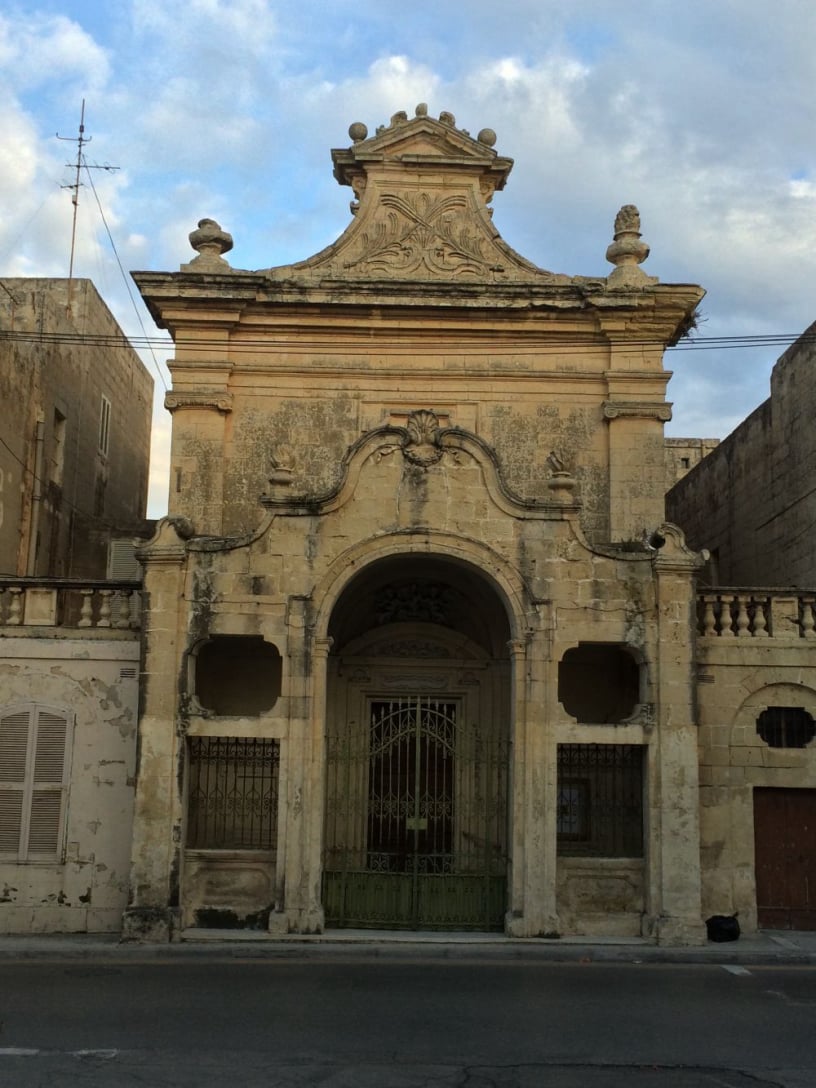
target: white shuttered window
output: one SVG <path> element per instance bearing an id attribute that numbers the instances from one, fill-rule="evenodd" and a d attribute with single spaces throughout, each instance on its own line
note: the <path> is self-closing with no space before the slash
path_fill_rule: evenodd
<path id="1" fill-rule="evenodd" d="M 23 703 L 0 711 L 0 857 L 13 857 L 21 861 L 56 861 L 62 858 L 71 726 L 69 715 L 55 708 Z"/>

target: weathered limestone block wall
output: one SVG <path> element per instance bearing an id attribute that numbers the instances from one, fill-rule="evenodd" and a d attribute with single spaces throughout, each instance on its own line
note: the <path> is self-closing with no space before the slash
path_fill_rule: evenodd
<path id="1" fill-rule="evenodd" d="M 816 406 L 816 382 L 812 379 L 816 350 L 813 326 L 776 362 L 771 379 L 771 396 L 695 468 L 668 493 L 666 502 L 667 516 L 683 528 L 693 548 L 707 548 L 713 553 L 716 582 L 721 585 L 811 587 L 816 581 L 811 535 L 816 516 L 816 493 L 812 487 L 816 468 L 816 439 L 812 423 Z"/>
<path id="2" fill-rule="evenodd" d="M 667 492 L 690 471 L 694 468 L 719 445 L 719 439 L 707 438 L 684 438 L 666 437 L 664 446 L 665 458 L 665 491 Z"/>
<path id="3" fill-rule="evenodd" d="M 199 896 L 200 855 L 184 854 L 183 736 L 192 735 L 263 737 L 280 740 L 281 825 L 274 865 L 274 925 L 301 931 L 321 928 L 321 849 L 325 775 L 324 661 L 332 646 L 327 629 L 338 586 L 381 557 L 399 557 L 408 563 L 420 556 L 464 564 L 507 588 L 512 632 L 514 751 L 512 931 L 523 937 L 562 926 L 564 932 L 650 932 L 668 943 L 694 938 L 699 927 L 698 856 L 695 735 L 690 729 L 690 647 L 688 631 L 691 578 L 696 561 L 673 536 L 662 553 L 642 545 L 599 552 L 588 547 L 577 527 L 571 489 L 558 477 L 548 503 L 525 508 L 503 497 L 489 452 L 471 436 L 434 431 L 426 418 L 425 444 L 410 438 L 410 430 L 375 432 L 354 452 L 338 494 L 322 505 L 300 500 L 281 485 L 267 503 L 264 529 L 242 541 L 178 537 L 169 521 L 144 551 L 150 611 L 146 639 L 146 685 L 129 935 L 155 937 L 173 930 L 187 898 Z M 649 798 L 659 817 L 650 829 L 645 858 L 556 866 L 555 848 L 557 744 L 625 743 L 644 746 Z M 197 647 L 212 635 L 262 635 L 282 656 L 281 694 L 268 713 L 220 720 L 197 705 L 192 664 Z M 642 666 L 640 698 L 631 718 L 617 726 L 576 722 L 558 702 L 558 664 L 566 651 L 582 642 L 626 644 Z M 597 869 L 597 894 L 589 894 L 586 874 Z"/>
<path id="4" fill-rule="evenodd" d="M 0 708 L 34 702 L 70 712 L 73 723 L 73 739 L 67 801 L 67 817 L 64 839 L 64 860 L 59 863 L 0 861 L 0 931 L 9 933 L 74 932 L 118 932 L 127 898 L 133 807 L 137 720 L 139 644 L 134 634 L 92 631 L 65 637 L 43 636 L 42 629 L 20 628 L 0 640 Z"/>
<path id="5" fill-rule="evenodd" d="M 785 630 L 781 625 L 777 637 L 723 637 L 715 633 L 697 639 L 700 773 L 700 818 L 703 915 L 739 913 L 741 927 L 748 931 L 757 928 L 753 791 L 757 787 L 816 788 L 816 750 L 813 745 L 803 748 L 778 748 L 769 746 L 757 733 L 757 717 L 769 706 L 801 707 L 816 718 L 816 672 L 812 641 Z"/>

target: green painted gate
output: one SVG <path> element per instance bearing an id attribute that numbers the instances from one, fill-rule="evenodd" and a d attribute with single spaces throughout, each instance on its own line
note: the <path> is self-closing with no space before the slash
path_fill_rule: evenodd
<path id="1" fill-rule="evenodd" d="M 361 727 L 346 722 L 338 735 L 328 737 L 327 799 L 323 894 L 327 925 L 349 927 L 502 930 L 506 902 L 507 742 L 476 727 L 462 726 L 460 700 L 414 695 L 369 700 L 368 721 Z"/>

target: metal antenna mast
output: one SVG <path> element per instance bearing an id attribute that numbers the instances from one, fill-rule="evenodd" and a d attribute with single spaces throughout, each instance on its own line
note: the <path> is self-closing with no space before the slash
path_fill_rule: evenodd
<path id="1" fill-rule="evenodd" d="M 77 154 L 75 163 L 66 164 L 66 166 L 75 168 L 75 179 L 72 185 L 61 186 L 72 191 L 73 212 L 68 284 L 68 310 L 71 306 L 73 289 L 73 273 L 79 193 L 81 185 L 80 177 L 83 165 L 86 170 L 95 169 L 110 171 L 119 170 L 118 166 L 90 164 L 84 161 L 83 152 L 83 147 L 93 139 L 85 136 L 84 116 L 85 112 L 85 98 L 82 102 L 78 138 L 63 137 L 56 133 L 58 139 L 77 143 Z"/>

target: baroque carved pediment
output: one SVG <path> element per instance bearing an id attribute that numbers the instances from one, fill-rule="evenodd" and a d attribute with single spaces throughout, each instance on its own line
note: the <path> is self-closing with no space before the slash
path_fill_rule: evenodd
<path id="1" fill-rule="evenodd" d="M 463 193 L 449 195 L 405 189 L 381 195 L 378 211 L 361 230 L 356 244 L 343 263 L 345 270 L 381 275 L 397 275 L 410 278 L 415 275 L 465 276 L 478 277 L 504 271 L 506 259 L 474 218 L 467 195 Z"/>
<path id="2" fill-rule="evenodd" d="M 513 160 L 497 155 L 493 147 L 496 137 L 491 129 L 483 129 L 475 140 L 466 130 L 457 128 L 453 116 L 443 111 L 438 120 L 427 115 L 427 108 L 421 103 L 413 120 L 401 111 L 369 138 L 365 124 L 356 121 L 349 129 L 353 146 L 332 151 L 335 179 L 354 190 L 355 199 L 350 206 L 355 219 L 333 245 L 300 264 L 266 271 L 271 278 L 351 281 L 463 281 L 472 283 L 523 282 L 570 283 L 570 278 L 546 272 L 520 256 L 502 240 L 492 223 L 488 205 L 496 191 L 503 188 Z"/>

